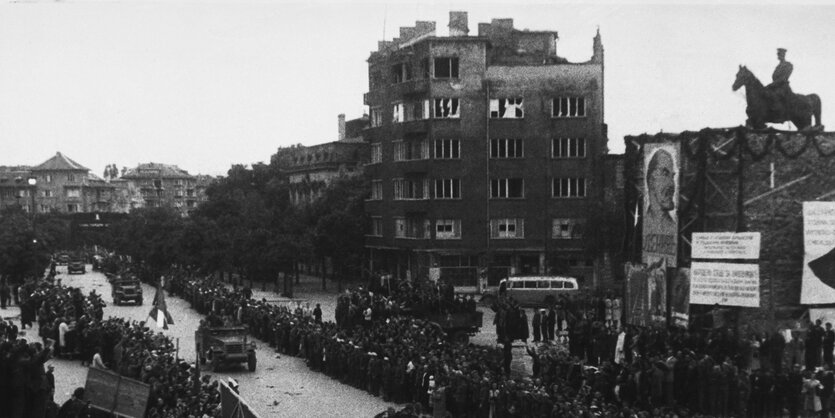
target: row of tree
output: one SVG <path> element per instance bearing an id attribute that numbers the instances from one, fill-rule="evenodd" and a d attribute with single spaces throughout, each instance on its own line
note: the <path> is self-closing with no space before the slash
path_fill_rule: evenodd
<path id="1" fill-rule="evenodd" d="M 322 196 L 311 203 L 299 206 L 291 203 L 288 183 L 274 165 L 254 164 L 251 168 L 241 165 L 232 166 L 226 177 L 220 178 L 207 188 L 208 201 L 203 203 L 185 219 L 173 208 L 145 208 L 132 211 L 126 220 L 112 227 L 106 245 L 119 253 L 129 255 L 143 264 L 148 274 L 160 275 L 171 265 L 195 266 L 205 274 L 224 273 L 255 282 L 278 282 L 280 275 L 285 276 L 284 293 L 292 295 L 291 281 L 285 279 L 296 273 L 300 262 L 320 261 L 329 258 L 334 267 L 335 278 L 358 277 L 362 267 L 363 238 L 366 227 L 363 206 L 367 188 L 362 178 L 340 178 L 324 189 Z"/>
<path id="2" fill-rule="evenodd" d="M 39 214 L 35 218 L 14 205 L 0 212 L 0 275 L 10 283 L 22 283 L 26 278 L 42 275 L 56 251 L 90 249 L 94 243 L 133 258 L 147 275 L 157 277 L 173 265 L 191 266 L 206 274 L 222 274 L 255 282 L 279 282 L 280 274 L 285 275 L 285 293 L 292 294 L 291 282 L 286 279 L 296 273 L 299 262 L 320 263 L 329 258 L 334 278 L 340 280 L 360 275 L 363 257 L 363 240 L 366 227 L 363 204 L 368 189 L 362 178 L 348 177 L 337 179 L 314 202 L 299 206 L 291 203 L 289 183 L 275 165 L 255 164 L 250 168 L 242 165 L 233 166 L 226 177 L 220 178 L 207 188 L 208 201 L 203 203 L 187 217 L 171 207 L 142 208 L 133 210 L 123 220 L 113 223 L 107 231 L 95 233 L 73 229 L 71 219 L 59 214 Z"/>

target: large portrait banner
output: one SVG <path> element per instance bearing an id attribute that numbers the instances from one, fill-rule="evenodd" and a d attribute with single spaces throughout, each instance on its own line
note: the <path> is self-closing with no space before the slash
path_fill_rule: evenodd
<path id="1" fill-rule="evenodd" d="M 679 199 L 679 161 L 680 143 L 675 143 L 644 144 L 644 182 L 643 231 L 642 261 L 646 264 L 650 264 L 659 258 L 665 258 L 667 267 L 676 267 L 677 259 L 678 226 L 677 207 Z"/>
<path id="2" fill-rule="evenodd" d="M 804 260 L 802 278 L 800 304 L 828 304 L 835 303 L 835 202 L 803 202 Z"/>

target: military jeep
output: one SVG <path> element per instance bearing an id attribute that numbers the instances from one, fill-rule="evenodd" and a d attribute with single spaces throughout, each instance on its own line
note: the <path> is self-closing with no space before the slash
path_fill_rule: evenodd
<path id="1" fill-rule="evenodd" d="M 111 294 L 114 305 L 120 305 L 126 301 L 132 301 L 139 305 L 143 305 L 143 295 L 140 281 L 136 278 L 114 277 L 111 281 Z"/>
<path id="2" fill-rule="evenodd" d="M 208 360 L 212 364 L 212 370 L 216 372 L 225 364 L 246 362 L 249 371 L 255 371 L 257 362 L 255 351 L 256 347 L 255 343 L 249 340 L 247 326 L 235 326 L 211 327 L 203 326 L 195 332 L 196 351 L 199 357 L 200 364 L 205 364 Z"/>

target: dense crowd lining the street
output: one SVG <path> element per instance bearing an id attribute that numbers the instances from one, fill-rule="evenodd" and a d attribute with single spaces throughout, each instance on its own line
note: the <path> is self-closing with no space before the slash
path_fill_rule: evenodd
<path id="1" fill-rule="evenodd" d="M 198 373 L 194 365 L 177 358 L 173 343 L 161 333 L 155 333 L 142 322 L 112 317 L 102 320 L 104 303 L 94 290 L 85 296 L 80 289 L 58 285 L 47 281 L 29 282 L 23 287 L 20 298 L 21 310 L 21 329 L 31 328 L 32 320 L 38 318 L 40 343 L 20 335 L 19 330 L 12 322 L 0 322 L 0 375 L 12 377 L 0 379 L 0 411 L 6 411 L 11 418 L 72 417 L 97 416 L 83 398 L 84 389 L 73 391 L 73 397 L 59 409 L 54 403 L 54 379 L 52 367 L 44 371 L 44 364 L 53 354 L 63 358 L 79 360 L 94 367 L 107 367 L 123 376 L 141 381 L 150 385 L 150 397 L 146 414 L 147 418 L 212 417 L 219 416 L 219 395 L 216 382 L 206 375 L 197 382 Z M 29 318 L 23 311 L 33 311 L 37 314 Z"/>
<path id="2" fill-rule="evenodd" d="M 175 271 L 167 282 L 169 291 L 185 299 L 210 321 L 246 323 L 252 333 L 284 354 L 303 358 L 310 368 L 392 402 L 409 404 L 400 411 L 386 411 L 381 416 L 419 416 L 423 413 L 469 417 L 544 416 L 548 417 L 719 416 L 751 417 L 774 416 L 828 416 L 835 382 L 831 363 L 835 334 L 830 325 L 814 324 L 804 339 L 787 332 L 737 335 L 731 328 L 704 329 L 620 327 L 620 314 L 609 311 L 611 297 L 564 299 L 538 314 L 539 332 L 532 332 L 535 344 L 526 350 L 534 362 L 532 378 L 510 378 L 511 341 L 531 339 L 526 312 L 511 300 L 502 298 L 494 305 L 499 343 L 496 347 L 449 343 L 439 325 L 411 315 L 411 306 L 425 306 L 445 312 L 474 310 L 475 300 L 455 295 L 449 287 L 401 282 L 393 289 L 357 289 L 339 295 L 335 321 L 322 321 L 320 308 L 283 306 L 253 299 L 247 289 L 230 290 L 224 282 Z M 21 338 L 15 325 L 0 322 L 0 372 L 17 378 L 0 381 L 0 410 L 11 411 L 11 417 L 49 416 L 55 381 L 43 366 L 54 350 L 57 356 L 76 357 L 89 364 L 100 354 L 101 363 L 124 375 L 152 385 L 147 417 L 217 416 L 217 384 L 204 375 L 197 389 L 194 365 L 176 358 L 172 342 L 139 322 L 115 318 L 102 319 L 103 301 L 94 291 L 85 296 L 80 290 L 43 281 L 26 285 L 21 293 L 21 329 L 38 321 L 42 343 Z M 561 334 L 568 343 L 568 351 L 558 344 Z"/>
<path id="3" fill-rule="evenodd" d="M 794 335 L 787 343 L 782 332 L 741 338 L 728 328 L 690 331 L 678 328 L 644 328 L 627 326 L 620 330 L 620 313 L 611 312 L 612 297 L 585 297 L 573 301 L 563 300 L 554 307 L 554 331 L 540 330 L 540 340 L 553 341 L 565 334 L 570 350 L 559 350 L 557 344 L 541 344 L 539 349 L 528 349 L 534 364 L 533 378 L 510 379 L 509 338 L 528 339 L 527 331 L 511 336 L 503 330 L 497 347 L 448 344 L 439 326 L 418 318 L 401 315 L 407 303 L 445 301 L 466 309 L 473 305 L 464 298 L 449 298 L 442 288 L 400 286 L 390 294 L 359 289 L 341 295 L 335 322 L 321 322 L 302 307 L 293 308 L 245 298 L 220 282 L 181 278 L 171 281 L 172 291 L 187 297 L 200 312 L 239 318 L 257 335 L 283 353 L 304 358 L 309 367 L 387 400 L 410 404 L 399 412 L 383 412 L 383 416 L 418 416 L 420 411 L 446 411 L 453 416 L 475 417 L 532 416 L 573 417 L 600 416 L 622 417 L 645 416 L 729 416 L 747 417 L 780 416 L 787 410 L 790 416 L 818 416 L 829 410 L 833 386 L 831 351 L 835 333 L 816 324 L 804 342 Z M 510 300 L 502 300 L 496 307 L 498 318 L 524 317 L 523 311 Z M 497 320 L 499 328 L 515 329 L 528 328 L 526 319 L 510 324 Z"/>

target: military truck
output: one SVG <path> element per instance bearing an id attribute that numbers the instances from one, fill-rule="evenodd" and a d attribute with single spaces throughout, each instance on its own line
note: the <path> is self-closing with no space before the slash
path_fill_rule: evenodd
<path id="1" fill-rule="evenodd" d="M 425 305 L 416 305 L 401 311 L 405 315 L 410 315 L 416 318 L 423 319 L 436 324 L 444 331 L 451 342 L 458 342 L 466 344 L 469 342 L 469 337 L 478 333 L 483 324 L 483 312 L 477 310 L 473 311 L 452 312 L 450 313 L 438 312 Z"/>
<path id="2" fill-rule="evenodd" d="M 247 326 L 227 326 L 217 327 L 201 326 L 195 333 L 196 353 L 197 351 L 200 363 L 205 365 L 207 361 L 211 363 L 213 371 L 217 372 L 225 364 L 246 362 L 249 371 L 255 371 L 257 362 L 255 351 L 256 347 L 255 343 L 249 340 Z"/>
<path id="3" fill-rule="evenodd" d="M 83 260 L 78 258 L 74 258 L 69 261 L 67 265 L 67 274 L 72 274 L 76 273 L 81 274 L 86 274 L 86 266 Z"/>
<path id="4" fill-rule="evenodd" d="M 143 305 L 143 294 L 140 281 L 134 277 L 115 276 L 110 280 L 111 286 L 111 294 L 114 305 L 120 305 L 127 301 L 132 301 L 139 305 Z"/>

